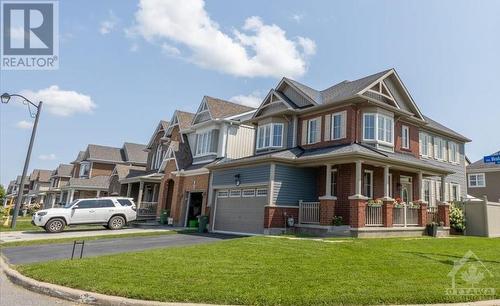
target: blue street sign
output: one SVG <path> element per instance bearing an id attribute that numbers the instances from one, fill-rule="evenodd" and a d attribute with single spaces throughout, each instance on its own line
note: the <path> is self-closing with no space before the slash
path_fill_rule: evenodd
<path id="1" fill-rule="evenodd" d="M 488 156 L 484 156 L 483 160 L 485 164 L 486 163 L 491 163 L 500 164 L 500 155 L 492 155 Z"/>

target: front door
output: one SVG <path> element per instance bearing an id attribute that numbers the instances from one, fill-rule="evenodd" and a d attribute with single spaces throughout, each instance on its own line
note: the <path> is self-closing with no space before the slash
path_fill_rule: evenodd
<path id="1" fill-rule="evenodd" d="M 192 221 L 197 221 L 199 216 L 202 214 L 202 208 L 203 196 L 202 192 L 193 192 L 189 194 L 189 198 L 187 208 L 186 217 L 186 221 L 185 226 L 189 226 L 189 222 Z"/>
<path id="2" fill-rule="evenodd" d="M 402 200 L 404 203 L 408 203 L 413 201 L 412 196 L 412 178 L 410 177 L 405 176 L 401 176 L 400 182 L 401 184 L 401 192 L 400 196 Z"/>

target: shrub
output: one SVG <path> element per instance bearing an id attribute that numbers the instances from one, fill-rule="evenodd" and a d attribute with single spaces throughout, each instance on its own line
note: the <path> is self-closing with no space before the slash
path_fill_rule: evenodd
<path id="1" fill-rule="evenodd" d="M 465 221 L 464 214 L 461 208 L 457 206 L 452 204 L 450 208 L 450 217 L 449 215 L 450 221 L 450 226 L 456 230 L 461 232 L 464 231 L 465 227 Z"/>
<path id="2" fill-rule="evenodd" d="M 344 225 L 344 224 L 342 216 L 334 216 L 332 220 L 332 224 L 335 226 L 340 226 Z"/>

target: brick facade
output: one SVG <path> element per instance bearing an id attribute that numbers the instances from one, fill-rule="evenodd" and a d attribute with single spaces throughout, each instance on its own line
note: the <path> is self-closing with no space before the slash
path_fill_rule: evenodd
<path id="1" fill-rule="evenodd" d="M 419 159 L 419 129 L 418 127 L 408 123 L 400 121 L 401 120 L 396 120 L 395 123 L 394 139 L 395 141 L 394 146 L 394 150 L 397 152 L 410 154 Z M 410 144 L 409 149 L 402 148 L 402 126 L 404 125 L 409 127 Z"/>
<path id="2" fill-rule="evenodd" d="M 293 217 L 296 223 L 298 222 L 298 214 L 299 210 L 298 208 L 273 206 L 266 206 L 264 214 L 264 228 L 285 228 L 286 218 Z"/>
<path id="3" fill-rule="evenodd" d="M 91 177 L 102 176 L 109 176 L 111 175 L 116 164 L 111 164 L 94 162 L 93 161 L 91 169 L 90 174 Z"/>

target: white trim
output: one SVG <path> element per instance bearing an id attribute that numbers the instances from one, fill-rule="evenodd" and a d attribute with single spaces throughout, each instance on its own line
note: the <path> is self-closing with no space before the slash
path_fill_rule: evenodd
<path id="1" fill-rule="evenodd" d="M 256 189 L 242 189 L 241 194 L 242 197 L 246 198 L 255 197 L 256 195 Z M 244 195 L 246 194 L 244 193 L 249 191 L 253 193 L 250 195 Z"/>
<path id="2" fill-rule="evenodd" d="M 242 190 L 240 189 L 230 189 L 229 192 L 229 197 L 232 198 L 238 198 L 242 197 Z M 233 196 L 233 192 L 235 193 Z"/>
<path id="3" fill-rule="evenodd" d="M 467 183 L 469 188 L 485 188 L 486 186 L 486 178 L 485 173 L 469 173 L 467 176 Z M 471 177 L 474 176 L 475 178 L 476 185 L 471 185 Z M 482 178 L 483 184 L 481 185 L 477 184 L 479 183 L 478 177 L 479 177 L 482 176 Z"/>
<path id="4" fill-rule="evenodd" d="M 269 194 L 268 203 L 271 207 L 272 206 L 274 205 L 273 201 L 274 187 L 275 171 L 276 165 L 275 163 L 271 163 L 270 168 L 270 176 L 269 181 L 268 196 Z"/>
<path id="5" fill-rule="evenodd" d="M 315 117 L 317 118 L 312 118 L 307 120 L 307 137 L 306 142 L 308 145 L 318 143 L 321 141 L 321 117 Z M 313 139 L 311 139 L 311 133 L 312 129 L 311 128 L 311 124 L 312 122 L 316 122 L 317 126 L 316 125 L 315 132 L 318 133 L 319 131 L 319 135 L 317 134 L 315 135 L 316 137 L 313 142 Z M 319 124 L 319 128 L 318 126 Z"/>
<path id="6" fill-rule="evenodd" d="M 362 127 L 362 137 L 363 141 L 368 142 L 381 143 L 379 144 L 387 145 L 393 147 L 394 145 L 394 118 L 387 115 L 376 112 L 367 112 L 363 114 Z M 374 127 L 373 125 L 374 133 L 374 139 L 366 138 L 365 131 L 366 130 L 365 121 L 367 116 L 373 116 L 374 120 Z M 383 136 L 383 140 L 379 140 L 379 117 L 383 118 L 384 125 Z M 387 120 L 391 123 L 390 128 L 391 126 L 391 142 L 386 141 L 387 131 L 385 127 Z"/>
<path id="7" fill-rule="evenodd" d="M 268 188 L 256 188 L 256 197 L 267 197 L 269 195 L 269 191 Z M 266 194 L 264 195 L 259 195 L 259 191 L 263 191 L 264 189 L 266 192 Z M 272 205 L 267 205 L 270 206 L 274 206 Z"/>
<path id="8" fill-rule="evenodd" d="M 220 189 L 222 190 L 217 190 L 216 195 L 217 198 L 228 198 L 229 196 L 229 190 L 227 189 Z M 225 196 L 221 196 L 220 193 L 226 193 L 226 195 Z"/>
<path id="9" fill-rule="evenodd" d="M 347 115 L 347 111 L 342 111 L 340 112 L 332 113 L 330 117 L 330 140 L 336 140 L 345 139 L 346 137 L 346 125 L 347 125 L 346 121 Z M 334 118 L 336 116 L 340 116 L 341 120 L 340 131 L 340 137 L 336 138 L 334 136 L 335 121 Z"/>
<path id="10" fill-rule="evenodd" d="M 256 150 L 260 150 L 272 148 L 282 148 L 284 145 L 284 123 L 268 123 L 263 125 L 259 125 L 256 131 Z M 274 142 L 274 136 L 275 136 L 274 132 L 275 126 L 281 126 L 281 145 L 275 145 Z M 267 146 L 265 145 L 266 133 L 268 127 L 269 129 L 269 145 Z M 263 135 L 262 146 L 258 146 L 261 139 L 260 131 L 263 130 Z"/>

